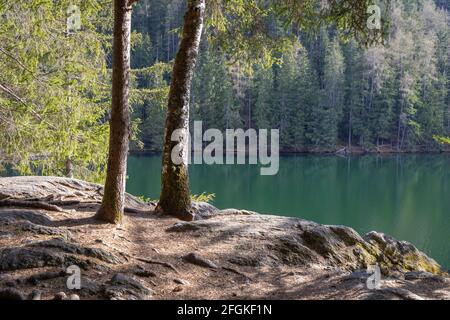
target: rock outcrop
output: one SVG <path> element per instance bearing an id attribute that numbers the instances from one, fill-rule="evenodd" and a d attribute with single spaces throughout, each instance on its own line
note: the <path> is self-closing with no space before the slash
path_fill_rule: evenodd
<path id="1" fill-rule="evenodd" d="M 441 274 L 445 273 L 437 262 L 427 256 L 411 244 L 404 241 L 398 241 L 387 235 L 375 232 L 370 232 L 362 237 L 351 228 L 343 226 L 332 226 L 322 225 L 299 219 L 274 216 L 261 215 L 254 213 L 227 210 L 217 212 L 217 215 L 204 220 L 189 222 L 179 222 L 165 230 L 170 233 L 188 233 L 194 237 L 203 237 L 210 238 L 225 237 L 239 243 L 240 250 L 230 260 L 233 264 L 254 266 L 265 264 L 275 265 L 280 264 L 297 265 L 301 266 L 312 265 L 338 267 L 348 270 L 355 270 L 378 264 L 385 275 L 397 272 L 420 271 Z"/>
<path id="2" fill-rule="evenodd" d="M 193 222 L 180 222 L 170 217 L 160 217 L 154 211 L 154 204 L 142 202 L 128 194 L 126 198 L 127 213 L 122 226 L 103 225 L 91 219 L 101 200 L 102 187 L 82 181 L 53 177 L 17 177 L 13 178 L 0 178 L 0 241 L 0 296 L 15 298 L 38 297 L 32 293 L 39 289 L 39 299 L 53 299 L 60 291 L 70 297 L 65 281 L 67 277 L 65 270 L 69 265 L 78 265 L 83 271 L 82 288 L 71 295 L 83 298 L 134 299 L 175 298 L 220 298 L 243 297 L 248 298 L 395 299 L 450 298 L 450 285 L 448 275 L 436 262 L 411 244 L 377 232 L 371 232 L 362 236 L 352 229 L 344 226 L 323 225 L 301 219 L 257 214 L 249 211 L 233 209 L 220 210 L 206 203 L 195 204 L 196 218 Z M 378 264 L 384 277 L 382 289 L 372 292 L 365 286 L 368 278 L 367 268 Z"/>
<path id="3" fill-rule="evenodd" d="M 0 200 L 10 199 L 15 200 L 40 201 L 52 205 L 77 205 L 101 203 L 103 192 L 103 186 L 79 180 L 60 177 L 44 177 L 36 176 L 28 177 L 8 177 L 0 179 Z M 127 193 L 125 203 L 128 208 L 140 209 L 144 210 L 149 208 L 137 198 Z"/>

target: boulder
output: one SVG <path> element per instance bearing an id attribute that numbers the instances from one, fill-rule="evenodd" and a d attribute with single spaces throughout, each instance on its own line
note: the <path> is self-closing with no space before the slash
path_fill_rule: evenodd
<path id="1" fill-rule="evenodd" d="M 0 300 L 26 300 L 26 297 L 21 292 L 14 288 L 3 288 L 5 289 L 0 289 Z"/>
<path id="2" fill-rule="evenodd" d="M 138 300 L 147 299 L 153 294 L 153 290 L 149 289 L 142 283 L 138 280 L 130 276 L 123 273 L 116 273 L 111 279 L 105 289 L 105 294 L 109 299 L 118 300 Z"/>
<path id="3" fill-rule="evenodd" d="M 0 251 L 0 270 L 5 271 L 32 268 L 47 267 L 51 266 L 64 267 L 71 265 L 76 265 L 84 269 L 91 267 L 102 267 L 100 263 L 94 260 L 98 260 L 105 263 L 116 264 L 121 263 L 121 259 L 103 249 L 84 247 L 74 243 L 69 243 L 62 239 L 55 238 L 55 239 L 34 242 L 26 246 L 20 247 L 6 248 Z"/>
<path id="4" fill-rule="evenodd" d="M 32 247 L 45 248 L 55 249 L 58 251 L 90 257 L 95 258 L 104 262 L 111 264 L 117 264 L 121 263 L 121 259 L 110 253 L 102 249 L 98 248 L 94 248 L 86 247 L 73 243 L 66 242 L 64 239 L 54 238 L 54 239 L 36 242 L 28 245 Z"/>
<path id="5" fill-rule="evenodd" d="M 384 270 L 392 271 L 393 270 L 402 272 L 415 271 L 420 271 L 429 272 L 435 274 L 443 274 L 445 273 L 437 262 L 422 252 L 418 250 L 415 246 L 408 242 L 404 241 L 399 241 L 385 234 L 373 231 L 365 235 L 364 238 L 372 247 L 377 257 L 377 261 Z"/>
<path id="6" fill-rule="evenodd" d="M 41 201 L 51 204 L 55 204 L 63 206 L 68 206 L 89 203 L 101 203 L 103 192 L 103 186 L 79 180 L 62 177 L 28 176 L 21 176 L 19 177 L 5 177 L 0 179 L 0 185 L 1 195 L 0 199 L 8 199 L 32 201 Z M 144 211 L 149 209 L 150 206 L 144 203 L 137 198 L 127 193 L 125 199 L 125 206 L 132 210 Z"/>

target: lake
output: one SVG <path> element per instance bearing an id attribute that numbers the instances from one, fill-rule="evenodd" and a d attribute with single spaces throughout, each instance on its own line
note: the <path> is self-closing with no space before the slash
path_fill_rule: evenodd
<path id="1" fill-rule="evenodd" d="M 212 204 L 219 208 L 238 208 L 279 215 L 297 217 L 325 224 L 334 224 L 350 226 L 359 232 L 364 233 L 374 230 L 386 233 L 399 239 L 409 241 L 438 261 L 443 266 L 450 270 L 450 154 L 432 155 L 420 155 L 360 156 L 347 158 L 332 156 L 281 156 L 278 176 L 261 176 L 258 165 L 189 165 L 191 192 L 195 194 L 205 193 L 213 193 L 217 196 Z M 129 158 L 128 171 L 127 191 L 133 194 L 155 199 L 159 198 L 161 160 L 160 155 L 134 155 Z"/>

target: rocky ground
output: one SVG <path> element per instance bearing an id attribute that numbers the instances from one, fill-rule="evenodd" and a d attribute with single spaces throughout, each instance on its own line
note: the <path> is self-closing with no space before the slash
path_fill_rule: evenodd
<path id="1" fill-rule="evenodd" d="M 77 180 L 43 177 L 17 177 L 12 178 L 0 178 L 0 298 L 33 299 L 356 299 L 450 299 L 450 279 L 437 263 L 410 244 L 376 232 L 361 236 L 351 229 L 343 226 L 327 226 L 299 219 L 264 215 L 237 209 L 219 210 L 205 203 L 196 204 L 196 221 L 182 222 L 170 217 L 161 217 L 154 212 L 155 203 L 144 203 L 127 194 L 125 218 L 122 225 L 114 226 L 97 222 L 92 218 L 101 201 L 102 187 Z M 81 268 L 81 290 L 68 290 L 66 283 L 67 279 L 66 268 L 74 264 Z M 367 266 L 379 264 L 382 272 L 380 289 L 371 291 L 367 287 Z"/>

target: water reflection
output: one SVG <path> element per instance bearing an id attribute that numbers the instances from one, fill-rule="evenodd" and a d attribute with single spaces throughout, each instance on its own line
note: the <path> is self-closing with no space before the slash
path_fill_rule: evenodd
<path id="1" fill-rule="evenodd" d="M 450 269 L 450 247 L 448 233 L 450 229 L 450 155 L 396 155 L 392 156 L 367 156 L 346 158 L 331 156 L 285 156 L 280 159 L 280 170 L 277 176 L 261 176 L 258 165 L 191 165 L 189 170 L 192 193 L 216 193 L 216 199 L 214 204 L 220 208 L 236 207 L 267 213 L 299 217 L 327 224 L 337 224 L 348 225 L 363 233 L 373 230 L 381 231 L 392 235 L 400 239 L 411 241 Z M 129 178 L 127 187 L 129 192 L 155 199 L 159 198 L 161 158 L 157 156 L 134 156 L 130 158 L 128 172 Z"/>

